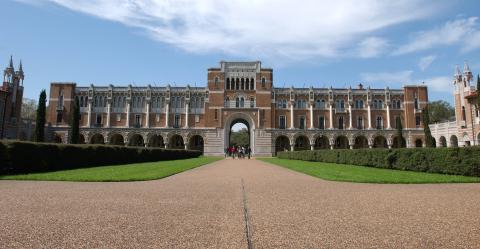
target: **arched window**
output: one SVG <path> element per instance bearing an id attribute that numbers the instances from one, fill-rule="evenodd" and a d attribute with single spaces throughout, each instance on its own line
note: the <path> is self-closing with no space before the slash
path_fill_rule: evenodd
<path id="1" fill-rule="evenodd" d="M 419 109 L 418 99 L 416 97 L 414 100 L 414 107 L 415 109 Z"/>
<path id="2" fill-rule="evenodd" d="M 254 80 L 255 79 L 251 78 L 250 83 L 251 86 L 250 89 L 253 90 L 255 89 L 254 84 Z"/>
<path id="3" fill-rule="evenodd" d="M 250 99 L 250 107 L 253 108 L 255 107 L 255 100 L 252 96 Z"/>
<path id="4" fill-rule="evenodd" d="M 245 89 L 245 83 L 244 78 L 241 78 L 241 85 L 240 89 L 243 90 Z"/>
<path id="5" fill-rule="evenodd" d="M 383 102 L 384 101 L 380 100 L 378 102 L 378 109 L 383 109 Z"/>
<path id="6" fill-rule="evenodd" d="M 245 83 L 246 81 L 245 86 L 246 84 L 246 90 L 250 90 L 249 78 L 246 78 Z"/>
<path id="7" fill-rule="evenodd" d="M 282 107 L 285 108 L 287 108 L 287 100 L 284 99 L 282 103 Z"/>
<path id="8" fill-rule="evenodd" d="M 85 103 L 84 101 L 85 106 L 83 107 L 87 107 L 88 105 L 88 96 L 85 97 Z"/>
<path id="9" fill-rule="evenodd" d="M 344 117 L 342 116 L 340 116 L 338 120 L 338 129 L 344 129 Z"/>
<path id="10" fill-rule="evenodd" d="M 82 96 L 80 97 L 79 106 L 82 107 L 83 107 L 84 103 L 84 97 Z"/>
<path id="11" fill-rule="evenodd" d="M 230 78 L 227 78 L 226 81 L 226 89 L 229 90 L 230 88 Z"/>
<path id="12" fill-rule="evenodd" d="M 465 121 L 466 119 L 466 113 L 465 108 L 466 107 L 462 106 L 462 120 Z"/>
<path id="13" fill-rule="evenodd" d="M 240 85 L 239 81 L 239 77 L 238 79 L 237 77 L 235 82 L 236 82 L 235 86 L 236 84 L 235 89 L 238 90 L 239 90 L 239 85 Z"/>
<path id="14" fill-rule="evenodd" d="M 236 108 L 239 108 L 240 106 L 240 100 L 238 96 L 236 99 Z"/>
<path id="15" fill-rule="evenodd" d="M 266 81 L 265 77 L 262 77 L 261 81 L 262 87 L 263 88 L 265 88 Z"/>
<path id="16" fill-rule="evenodd" d="M 357 119 L 357 129 L 363 129 L 364 125 L 363 124 L 363 117 L 361 116 L 360 115 Z"/>
<path id="17" fill-rule="evenodd" d="M 241 97 L 240 100 L 240 107 L 243 108 L 244 106 L 244 101 L 245 101 L 243 97 Z"/>
<path id="18" fill-rule="evenodd" d="M 225 107 L 229 107 L 229 99 L 228 95 L 225 99 L 224 105 Z"/>
<path id="19" fill-rule="evenodd" d="M 219 79 L 218 77 L 215 77 L 214 81 L 216 89 L 218 87 Z"/>

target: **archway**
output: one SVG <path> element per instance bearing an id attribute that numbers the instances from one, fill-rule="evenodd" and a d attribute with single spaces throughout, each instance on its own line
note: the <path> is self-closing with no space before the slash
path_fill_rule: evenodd
<path id="1" fill-rule="evenodd" d="M 309 140 L 306 136 L 300 135 L 302 136 L 298 136 L 295 140 L 295 144 L 294 149 L 296 151 L 306 150 L 309 150 Z"/>
<path id="2" fill-rule="evenodd" d="M 319 136 L 315 139 L 314 148 L 315 150 L 324 149 L 329 149 L 329 141 L 327 137 L 325 136 Z"/>
<path id="3" fill-rule="evenodd" d="M 148 147 L 164 147 L 164 141 L 162 136 L 160 135 L 152 135 L 149 140 L 148 143 Z"/>
<path id="4" fill-rule="evenodd" d="M 366 148 L 370 147 L 368 145 L 368 141 L 366 137 L 364 136 L 357 136 L 355 139 L 354 149 L 359 149 Z"/>
<path id="5" fill-rule="evenodd" d="M 401 138 L 398 136 L 396 136 L 393 138 L 393 142 L 392 147 L 395 148 L 404 148 L 406 146 L 406 142 L 405 138 L 401 137 Z"/>
<path id="6" fill-rule="evenodd" d="M 338 136 L 335 140 L 335 144 L 334 148 L 337 149 L 347 149 L 349 148 L 349 144 L 348 139 L 346 136 L 342 135 L 340 136 Z"/>
<path id="7" fill-rule="evenodd" d="M 277 152 L 290 151 L 290 143 L 289 138 L 283 135 L 279 136 L 278 136 L 275 141 L 275 155 Z"/>
<path id="8" fill-rule="evenodd" d="M 192 150 L 197 150 L 203 152 L 204 148 L 204 141 L 202 136 L 198 135 L 193 135 L 189 140 L 189 149 Z"/>
<path id="9" fill-rule="evenodd" d="M 80 134 L 79 137 L 78 143 L 81 144 L 85 144 L 85 138 L 83 134 Z"/>
<path id="10" fill-rule="evenodd" d="M 232 146 L 239 147 L 237 146 L 248 148 L 246 147 L 250 147 L 250 130 L 248 122 L 242 119 L 236 119 L 230 124 L 228 147 Z"/>
<path id="11" fill-rule="evenodd" d="M 419 148 L 423 147 L 423 141 L 420 139 L 416 139 L 415 142 L 415 147 Z"/>
<path id="12" fill-rule="evenodd" d="M 253 119 L 248 113 L 236 112 L 237 113 L 228 114 L 227 118 L 225 119 L 224 134 L 225 139 L 224 140 L 224 148 L 226 148 L 230 146 L 230 139 L 232 131 L 233 126 L 238 123 L 240 123 L 246 126 L 247 127 L 248 135 L 248 146 L 250 146 L 252 155 L 255 155 L 256 152 L 255 147 L 255 139 L 254 135 L 255 131 L 255 123 Z"/>
<path id="13" fill-rule="evenodd" d="M 440 144 L 440 147 L 447 147 L 446 138 L 443 136 L 441 136 L 439 140 Z"/>
<path id="14" fill-rule="evenodd" d="M 453 147 L 458 147 L 458 139 L 456 135 L 452 135 L 450 138 L 450 146 Z"/>
<path id="15" fill-rule="evenodd" d="M 169 142 L 170 148 L 175 149 L 185 149 L 183 138 L 183 137 L 177 134 L 176 134 L 171 137 Z"/>
<path id="16" fill-rule="evenodd" d="M 62 137 L 60 135 L 56 134 L 54 136 L 53 142 L 54 140 L 54 143 L 62 143 L 63 141 L 62 142 Z"/>
<path id="17" fill-rule="evenodd" d="M 142 136 L 138 134 L 135 134 L 130 137 L 128 145 L 131 146 L 144 147 L 144 140 Z"/>
<path id="18" fill-rule="evenodd" d="M 388 148 L 387 141 L 385 138 L 386 137 L 380 136 L 376 136 L 374 139 L 373 148 Z"/>
<path id="19" fill-rule="evenodd" d="M 104 144 L 105 142 L 103 135 L 99 134 L 96 134 L 92 136 L 90 140 L 90 144 Z"/>
<path id="20" fill-rule="evenodd" d="M 110 138 L 110 142 L 109 140 L 110 145 L 116 145 L 123 146 L 124 144 L 124 139 L 122 135 L 120 134 L 113 134 Z"/>

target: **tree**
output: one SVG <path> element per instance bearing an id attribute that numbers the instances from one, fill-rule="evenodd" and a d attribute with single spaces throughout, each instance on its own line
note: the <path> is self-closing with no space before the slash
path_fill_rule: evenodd
<path id="1" fill-rule="evenodd" d="M 44 142 L 45 138 L 44 135 L 44 131 L 46 115 L 46 91 L 42 90 L 40 94 L 38 103 L 36 119 L 35 136 L 35 141 L 38 142 Z"/>
<path id="2" fill-rule="evenodd" d="M 36 119 L 36 116 L 37 104 L 35 100 L 26 98 L 23 98 L 22 105 L 21 114 L 21 118 L 24 120 L 32 120 L 32 121 Z"/>
<path id="3" fill-rule="evenodd" d="M 230 143 L 231 146 L 245 146 L 243 147 L 249 146 L 249 136 L 248 129 L 244 128 L 236 132 L 234 131 L 231 132 Z"/>
<path id="4" fill-rule="evenodd" d="M 396 119 L 397 135 L 397 142 L 396 147 L 398 148 L 402 148 L 406 147 L 406 143 L 404 138 L 403 135 L 403 128 L 401 120 L 402 119 L 398 116 Z"/>
<path id="5" fill-rule="evenodd" d="M 455 116 L 455 109 L 448 102 L 441 100 L 437 100 L 439 101 L 434 101 L 429 103 L 428 105 L 429 119 L 431 123 L 437 123 L 443 121 L 448 120 L 452 117 Z"/>
<path id="6" fill-rule="evenodd" d="M 478 74 L 477 77 L 477 109 L 480 108 L 480 74 Z"/>
<path id="7" fill-rule="evenodd" d="M 429 109 L 428 106 L 422 110 L 423 114 L 423 124 L 424 128 L 425 138 L 426 147 L 432 147 L 432 148 L 436 147 L 436 143 L 434 138 L 432 137 L 431 132 L 429 126 L 430 122 L 430 118 L 428 110 Z"/>
<path id="8" fill-rule="evenodd" d="M 73 104 L 72 111 L 70 126 L 71 126 L 71 131 L 69 139 L 71 144 L 78 144 L 79 140 L 79 130 L 80 114 L 79 99 L 77 98 L 75 98 L 75 100 Z"/>

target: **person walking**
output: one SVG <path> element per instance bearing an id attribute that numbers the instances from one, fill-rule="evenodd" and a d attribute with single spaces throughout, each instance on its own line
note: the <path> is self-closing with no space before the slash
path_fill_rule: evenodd
<path id="1" fill-rule="evenodd" d="M 248 159 L 252 158 L 251 157 L 251 148 L 249 147 L 247 147 L 246 151 L 247 149 L 246 153 L 248 154 Z"/>

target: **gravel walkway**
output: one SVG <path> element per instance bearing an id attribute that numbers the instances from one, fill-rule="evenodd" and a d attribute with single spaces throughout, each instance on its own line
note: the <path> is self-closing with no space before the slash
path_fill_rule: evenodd
<path id="1" fill-rule="evenodd" d="M 0 248 L 247 248 L 245 204 L 247 209 L 251 240 L 253 248 L 480 248 L 480 184 L 454 184 L 390 185 L 347 183 L 325 181 L 256 160 L 223 160 L 160 180 L 143 182 L 113 183 L 34 182 L 24 181 L 0 181 Z"/>

